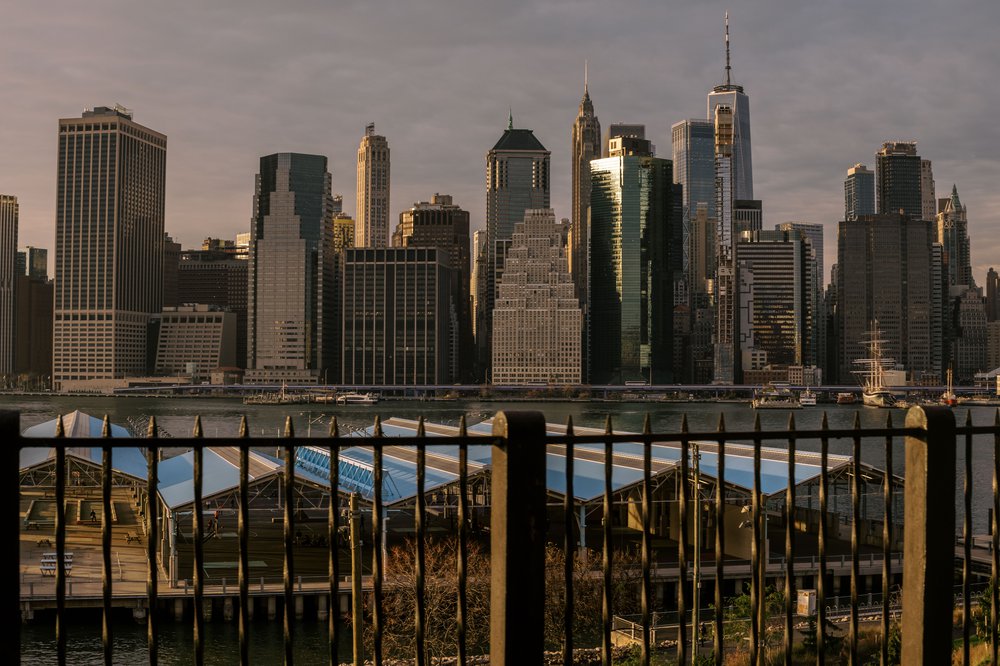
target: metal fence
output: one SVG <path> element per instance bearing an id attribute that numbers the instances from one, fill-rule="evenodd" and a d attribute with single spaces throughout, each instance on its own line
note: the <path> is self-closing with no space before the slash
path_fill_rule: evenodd
<path id="1" fill-rule="evenodd" d="M 860 491 L 862 446 L 881 448 L 887 471 L 893 468 L 893 442 L 905 441 L 905 528 L 901 596 L 889 590 L 899 559 L 891 550 L 892 483 L 884 483 L 881 595 L 878 618 L 883 638 L 902 598 L 902 664 L 951 663 L 954 600 L 953 573 L 960 566 L 963 663 L 968 663 L 972 635 L 972 465 L 974 436 L 992 441 L 992 516 L 989 570 L 995 581 L 1000 568 L 997 517 L 1000 513 L 1000 412 L 993 426 L 957 426 L 950 408 L 911 408 L 904 427 L 860 428 L 828 429 L 825 415 L 820 429 L 796 430 L 793 419 L 786 430 L 762 431 L 727 432 L 721 419 L 716 432 L 689 432 L 685 418 L 679 433 L 652 433 L 648 417 L 643 433 L 615 434 L 609 421 L 604 434 L 575 435 L 571 420 L 562 435 L 547 434 L 544 416 L 537 412 L 506 412 L 495 416 L 492 437 L 469 436 L 463 421 L 457 437 L 425 437 L 422 420 L 415 436 L 385 438 L 377 420 L 373 438 L 342 437 L 334 418 L 328 438 L 295 438 L 289 418 L 283 438 L 283 628 L 285 663 L 293 663 L 296 570 L 294 561 L 296 446 L 329 447 L 331 488 L 340 488 L 338 456 L 342 449 L 362 445 L 372 448 L 374 472 L 371 543 L 380 543 L 383 530 L 383 447 L 415 446 L 417 485 L 414 510 L 415 570 L 414 663 L 426 664 L 426 455 L 436 445 L 459 446 L 457 522 L 456 662 L 463 665 L 472 658 L 467 643 L 467 552 L 470 541 L 468 490 L 468 446 L 492 444 L 490 525 L 490 663 L 502 664 L 542 663 L 547 530 L 546 448 L 556 446 L 565 451 L 563 610 L 562 662 L 570 665 L 574 658 L 574 561 L 577 556 L 574 489 L 574 446 L 604 445 L 604 516 L 612 516 L 616 500 L 612 479 L 614 446 L 625 442 L 642 443 L 640 615 L 634 624 L 642 636 L 641 664 L 651 663 L 654 604 L 652 585 L 651 466 L 653 444 L 667 442 L 680 446 L 678 560 L 674 658 L 680 663 L 691 661 L 699 624 L 689 622 L 691 547 L 687 529 L 693 514 L 691 447 L 698 442 L 714 442 L 719 455 L 713 510 L 720 515 L 736 509 L 725 499 L 727 442 L 751 442 L 753 449 L 753 489 L 748 517 L 752 531 L 750 578 L 750 664 L 764 662 L 765 520 L 761 479 L 762 445 L 775 442 L 788 450 L 788 483 L 783 507 L 785 531 L 784 562 L 796 562 L 796 444 L 804 439 L 820 441 L 819 512 L 825 517 L 828 503 L 827 463 L 830 441 L 850 441 L 853 449 L 851 551 L 848 645 L 852 663 L 858 661 L 859 609 L 870 611 L 878 603 L 860 593 Z M 168 445 L 193 449 L 194 506 L 201 506 L 205 448 L 231 446 L 240 450 L 238 598 L 239 654 L 241 663 L 250 663 L 250 589 L 255 583 L 249 571 L 248 458 L 252 441 L 245 423 L 238 438 L 204 438 L 197 419 L 192 438 L 172 438 Z M 61 427 L 51 439 L 21 438 L 17 412 L 0 412 L 0 432 L 17 453 L 28 447 L 54 447 L 55 560 L 61 563 L 66 555 L 67 449 L 80 443 L 62 437 Z M 103 647 L 106 664 L 114 660 L 112 612 L 115 574 L 111 555 L 112 449 L 137 443 L 102 439 L 101 514 Z M 336 546 L 343 522 L 338 502 L 330 501 L 326 525 L 329 548 L 329 663 L 337 663 L 342 624 L 337 605 L 342 575 Z M 197 510 L 193 512 L 193 662 L 202 664 L 205 644 L 204 516 Z M 604 520 L 601 574 L 603 629 L 600 650 L 603 663 L 611 664 L 614 609 L 613 572 L 616 565 L 612 520 Z M 830 594 L 826 584 L 828 533 L 824 517 L 815 536 L 818 549 L 816 663 L 823 665 Z M 158 539 L 147 538 L 148 663 L 158 664 Z M 385 627 L 383 550 L 373 548 L 371 588 L 374 663 L 384 662 L 382 640 Z M 148 535 L 157 534 L 159 449 L 156 424 L 151 421 L 146 446 L 146 489 L 152 505 L 143 517 Z M 67 571 L 54 567 L 56 648 L 59 663 L 66 663 Z M 784 661 L 791 664 L 796 631 L 795 570 L 784 567 Z M 965 448 L 961 556 L 956 559 L 955 473 L 958 449 Z M 19 483 L 12 470 L 5 485 L 10 525 L 22 530 Z M 723 520 L 715 520 L 714 579 L 723 582 L 727 565 Z M 20 561 L 6 577 L 12 617 L 22 612 Z M 721 664 L 725 657 L 723 613 L 711 615 L 714 663 Z M 997 586 L 992 586 L 990 635 L 993 663 L 997 663 Z M 723 609 L 728 602 L 719 583 L 714 588 L 714 607 Z M 881 660 L 888 661 L 888 641 L 882 640 Z M 21 634 L 16 643 L 20 661 Z"/>

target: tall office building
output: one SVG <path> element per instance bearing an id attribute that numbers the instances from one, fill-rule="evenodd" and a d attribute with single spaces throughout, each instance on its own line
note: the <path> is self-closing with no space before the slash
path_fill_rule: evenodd
<path id="1" fill-rule="evenodd" d="M 733 202 L 733 233 L 735 237 L 744 232 L 754 232 L 763 230 L 762 205 L 762 201 L 758 200 L 737 200 Z"/>
<path id="2" fill-rule="evenodd" d="M 578 297 L 585 308 L 587 291 L 588 219 L 591 186 L 590 175 L 590 162 L 601 156 L 601 129 L 589 93 L 588 81 L 585 74 L 585 88 L 572 129 L 572 172 L 571 187 L 572 195 L 571 220 L 571 246 L 569 256 L 569 269 L 572 275 Z"/>
<path id="3" fill-rule="evenodd" d="M 201 304 L 213 306 L 235 314 L 235 340 L 236 360 L 232 364 L 243 368 L 247 361 L 248 309 L 248 276 L 249 262 L 235 254 L 235 244 L 231 241 L 223 242 L 205 242 L 200 250 L 181 251 L 177 274 L 177 301 L 182 304 Z M 209 241 L 218 241 L 218 239 L 205 239 Z"/>
<path id="4" fill-rule="evenodd" d="M 632 154 L 592 161 L 590 267 L 590 382 L 596 384 L 620 384 L 632 381 L 642 381 L 656 384 L 673 383 L 673 279 L 682 269 L 679 249 L 681 228 L 679 193 L 673 182 L 671 160 Z"/>
<path id="5" fill-rule="evenodd" d="M 332 292 L 334 282 L 333 231 L 330 223 L 331 181 L 325 156 L 291 153 L 279 153 L 260 158 L 260 172 L 257 176 L 251 232 L 248 284 L 248 382 L 270 383 L 274 382 L 307 383 L 319 381 L 331 366 L 335 352 L 330 342 L 335 320 Z"/>
<path id="6" fill-rule="evenodd" d="M 986 301 L 987 317 L 989 322 L 1000 320 L 1000 273 L 997 272 L 994 267 L 990 267 L 987 274 L 986 281 Z"/>
<path id="7" fill-rule="evenodd" d="M 741 299 L 741 319 L 747 322 L 746 340 L 752 340 L 752 348 L 744 347 L 740 350 L 744 358 L 742 365 L 748 367 L 747 355 L 753 351 L 765 352 L 768 363 L 774 365 L 815 365 L 816 360 L 811 335 L 815 318 L 813 294 L 815 273 L 811 246 L 799 231 L 749 231 L 740 235 L 735 250 L 737 270 L 742 283 L 749 285 L 750 292 L 747 299 Z"/>
<path id="8" fill-rule="evenodd" d="M 16 266 L 19 208 L 16 196 L 0 195 L 0 377 L 14 373 L 15 349 L 16 293 L 17 270 Z"/>
<path id="9" fill-rule="evenodd" d="M 494 384 L 524 384 L 575 385 L 581 383 L 581 345 L 582 313 L 568 269 L 567 252 L 552 209 L 526 211 L 524 221 L 516 225 L 504 273 L 498 286 L 498 297 L 493 314 L 492 363 Z"/>
<path id="10" fill-rule="evenodd" d="M 600 156 L 603 158 L 609 157 L 609 147 L 611 139 L 618 137 L 624 137 L 640 139 L 645 139 L 645 125 L 632 123 L 611 123 L 605 130 L 603 137 Z M 651 145 L 651 150 L 656 150 Z"/>
<path id="11" fill-rule="evenodd" d="M 14 368 L 13 372 L 17 375 L 26 375 L 35 382 L 34 387 L 40 389 L 51 389 L 48 380 L 52 372 L 53 282 L 18 274 L 16 281 L 16 309 L 14 339 L 15 345 Z"/>
<path id="12" fill-rule="evenodd" d="M 732 117 L 732 162 L 733 198 L 741 200 L 754 200 L 753 183 L 749 99 L 742 86 L 731 83 L 731 70 L 728 11 L 725 20 L 725 41 L 726 53 L 725 82 L 714 87 L 707 100 L 707 117 L 710 122 L 715 120 L 717 107 L 724 106 L 729 107 Z"/>
<path id="13" fill-rule="evenodd" d="M 390 152 L 386 137 L 375 134 L 375 123 L 369 123 L 366 127 L 366 132 L 360 143 L 357 160 L 357 188 L 356 239 L 358 247 L 386 247 L 389 237 L 390 169 Z"/>
<path id="14" fill-rule="evenodd" d="M 178 274 L 181 250 L 181 244 L 175 241 L 165 232 L 163 244 L 163 272 L 162 283 L 163 295 L 162 299 L 163 307 L 175 307 L 179 306 L 178 293 Z"/>
<path id="15" fill-rule="evenodd" d="M 355 247 L 355 235 L 356 227 L 355 220 L 347 214 L 341 212 L 334 214 L 332 220 L 333 244 L 335 252 L 340 252 L 351 247 Z"/>
<path id="16" fill-rule="evenodd" d="M 876 156 L 877 210 L 879 214 L 894 214 L 901 213 L 917 219 L 924 219 L 923 214 L 922 181 L 922 161 L 916 150 L 916 142 L 896 142 L 884 142 Z"/>
<path id="17" fill-rule="evenodd" d="M 826 369 L 827 328 L 825 312 L 824 293 L 825 268 L 824 263 L 824 225 L 799 222 L 787 222 L 775 226 L 775 231 L 796 232 L 805 238 L 809 246 L 808 263 L 812 272 L 811 279 L 812 290 L 811 294 L 812 322 L 810 329 L 810 343 L 814 358 L 813 363 Z"/>
<path id="18" fill-rule="evenodd" d="M 119 106 L 85 111 L 80 118 L 60 119 L 59 124 L 56 217 L 53 376 L 55 390 L 106 389 L 122 384 L 125 377 L 145 374 L 147 366 L 147 327 L 150 315 L 161 312 L 165 192 L 166 136 L 134 122 L 131 111 Z"/>
<path id="19" fill-rule="evenodd" d="M 937 211 L 937 201 L 935 191 L 935 184 L 932 167 L 932 161 L 923 159 L 921 161 L 921 199 L 922 203 L 921 207 L 922 213 L 921 219 L 934 221 Z"/>
<path id="20" fill-rule="evenodd" d="M 472 330 L 474 338 L 478 340 L 478 331 L 480 304 L 485 298 L 485 264 L 479 261 L 480 256 L 485 254 L 486 229 L 473 231 L 472 238 L 472 255 L 473 259 L 470 286 L 472 321 Z"/>
<path id="21" fill-rule="evenodd" d="M 23 270 L 18 273 L 44 282 L 48 280 L 48 253 L 47 249 L 30 246 L 26 246 L 18 250 L 18 254 L 24 256 L 24 263 Z"/>
<path id="22" fill-rule="evenodd" d="M 931 380 L 940 382 L 942 337 L 941 329 L 940 254 L 932 223 L 896 213 L 864 216 L 855 221 L 841 221 L 838 226 L 838 260 L 835 274 L 837 299 L 836 325 L 838 381 L 845 384 L 852 381 L 851 371 L 857 369 L 854 360 L 869 357 L 864 342 L 875 321 L 885 342 L 884 353 L 906 368 L 913 382 Z"/>
<path id="23" fill-rule="evenodd" d="M 735 382 L 739 374 L 737 315 L 739 311 L 735 267 L 734 263 L 735 225 L 734 215 L 735 189 L 734 181 L 735 121 L 732 109 L 727 106 L 717 106 L 715 110 L 715 162 L 716 184 L 716 268 L 714 284 L 716 309 L 715 326 L 714 371 L 713 383 L 730 384 Z"/>
<path id="24" fill-rule="evenodd" d="M 470 261 L 469 212 L 454 204 L 452 196 L 435 193 L 430 202 L 416 202 L 412 208 L 401 213 L 399 223 L 393 235 L 393 247 L 437 247 L 441 252 L 439 258 L 448 265 L 453 274 L 451 284 L 454 291 L 451 298 L 454 310 L 450 315 L 449 335 L 452 349 L 450 374 L 457 380 L 468 381 L 473 379 L 471 372 L 474 354 L 470 305 Z"/>
<path id="25" fill-rule="evenodd" d="M 867 168 L 864 164 L 858 163 L 848 170 L 844 184 L 845 196 L 845 221 L 857 220 L 860 216 L 875 214 L 875 173 Z"/>
<path id="26" fill-rule="evenodd" d="M 692 265 L 694 260 L 692 244 L 700 241 L 692 240 L 692 232 L 698 204 L 705 204 L 707 217 L 714 217 L 715 201 L 714 147 L 714 123 L 708 120 L 688 119 L 675 124 L 671 127 L 672 151 L 675 183 L 682 185 L 683 215 L 684 266 L 691 290 L 699 289 L 699 280 Z"/>
<path id="27" fill-rule="evenodd" d="M 516 224 L 522 221 L 526 210 L 550 208 L 550 154 L 529 129 L 515 129 L 509 114 L 507 129 L 486 157 L 487 204 L 485 225 L 486 229 L 485 248 L 475 259 L 482 264 L 479 268 L 484 278 L 481 296 L 477 301 L 476 343 L 481 375 L 486 375 L 490 359 L 490 339 L 497 282 L 503 271 L 505 257 Z"/>
<path id="28" fill-rule="evenodd" d="M 218 306 L 203 304 L 186 304 L 179 307 L 166 307 L 162 313 L 155 317 L 155 339 L 153 373 L 159 375 L 188 376 L 193 381 L 207 380 L 212 372 L 220 368 L 230 368 L 236 365 L 236 314 L 222 309 Z"/>
<path id="29" fill-rule="evenodd" d="M 716 244 L 715 239 L 716 227 L 714 219 L 709 217 L 707 203 L 700 202 L 696 204 L 692 220 L 689 241 L 690 250 L 689 277 L 689 283 L 692 294 L 707 295 L 714 283 L 715 275 Z"/>
<path id="30" fill-rule="evenodd" d="M 944 263 L 947 268 L 947 282 L 949 286 L 963 285 L 974 288 L 975 283 L 972 273 L 969 236 L 968 231 L 967 208 L 961 203 L 957 190 L 954 184 L 950 198 L 940 200 L 939 211 L 936 216 L 937 242 L 943 245 Z"/>
<path id="31" fill-rule="evenodd" d="M 450 268 L 446 250 L 435 248 L 350 248 L 345 250 L 342 280 L 342 383 L 349 385 L 380 386 L 413 386 L 449 384 L 453 382 L 449 328 L 454 306 L 451 302 L 453 272 Z"/>

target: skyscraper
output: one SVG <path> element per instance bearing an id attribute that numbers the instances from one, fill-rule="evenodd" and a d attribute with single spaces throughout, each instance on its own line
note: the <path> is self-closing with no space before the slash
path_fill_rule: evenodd
<path id="1" fill-rule="evenodd" d="M 472 319 L 470 309 L 470 261 L 469 212 L 454 204 L 452 196 L 434 193 L 431 202 L 416 202 L 412 208 L 401 213 L 399 223 L 393 235 L 393 247 L 436 247 L 441 251 L 439 258 L 453 273 L 450 283 L 453 290 L 450 302 L 454 312 L 450 314 L 449 334 L 453 351 L 450 357 L 450 374 L 457 380 L 470 380 L 473 357 Z"/>
<path id="2" fill-rule="evenodd" d="M 600 155 L 603 159 L 609 156 L 609 148 L 610 140 L 617 137 L 627 137 L 641 139 L 645 139 L 645 125 L 632 123 L 611 123 L 605 130 L 601 146 L 601 151 Z"/>
<path id="3" fill-rule="evenodd" d="M 590 162 L 601 155 L 600 124 L 589 96 L 589 87 L 586 74 L 584 92 L 572 130 L 572 177 L 571 240 L 572 246 L 569 253 L 569 269 L 572 275 L 578 297 L 585 306 L 587 291 L 587 253 L 588 241 L 587 226 L 591 187 L 590 174 Z"/>
<path id="4" fill-rule="evenodd" d="M 877 199 L 877 211 L 881 214 L 896 214 L 901 213 L 917 219 L 923 219 L 922 179 L 922 161 L 916 150 L 916 142 L 885 142 L 876 156 Z"/>
<path id="5" fill-rule="evenodd" d="M 838 378 L 839 383 L 851 383 L 854 361 L 869 356 L 863 343 L 876 320 L 881 336 L 885 341 L 885 354 L 904 366 L 915 383 L 929 378 L 941 381 L 940 350 L 942 346 L 940 312 L 940 253 L 932 223 L 896 213 L 861 217 L 858 221 L 841 221 L 838 228 L 838 261 L 835 275 L 838 306 L 837 314 Z"/>
<path id="6" fill-rule="evenodd" d="M 688 275 L 688 281 L 691 289 L 696 291 L 702 288 L 693 268 L 692 229 L 698 204 L 705 204 L 707 217 L 713 218 L 715 211 L 714 134 L 714 123 L 707 120 L 690 119 L 674 124 L 671 129 L 672 149 L 675 182 L 682 186 L 683 212 L 684 268 Z"/>
<path id="7" fill-rule="evenodd" d="M 147 365 L 147 326 L 150 315 L 161 312 L 165 192 L 166 136 L 134 122 L 130 111 L 119 106 L 85 111 L 81 117 L 59 120 L 56 217 L 53 376 L 55 390 L 109 389 L 122 384 L 125 377 L 145 374 Z"/>
<path id="8" fill-rule="evenodd" d="M 775 226 L 776 231 L 796 232 L 802 235 L 808 243 L 809 251 L 808 263 L 812 272 L 811 281 L 812 324 L 809 331 L 813 358 L 806 361 L 826 368 L 826 357 L 827 332 L 824 297 L 825 268 L 824 263 L 824 225 L 799 222 L 787 222 Z"/>
<path id="9" fill-rule="evenodd" d="M 492 327 L 492 312 L 496 296 L 496 284 L 503 270 L 505 256 L 516 224 L 522 221 L 526 210 L 550 208 L 550 154 L 529 129 L 515 129 L 509 114 L 507 129 L 486 157 L 487 204 L 485 225 L 486 229 L 485 247 L 476 260 L 482 264 L 479 268 L 484 279 L 481 297 L 477 299 L 477 317 L 476 344 L 482 372 L 488 368 L 490 359 L 490 339 Z"/>
<path id="10" fill-rule="evenodd" d="M 990 322 L 1000 319 L 1000 273 L 997 272 L 994 267 L 990 267 L 987 274 L 986 283 L 986 301 L 987 317 Z"/>
<path id="11" fill-rule="evenodd" d="M 0 377 L 14 373 L 15 348 L 16 296 L 17 273 L 15 265 L 17 252 L 18 222 L 18 204 L 16 196 L 0 195 Z"/>
<path id="12" fill-rule="evenodd" d="M 930 220 L 935 220 L 937 203 L 935 191 L 935 183 L 933 175 L 932 164 L 931 160 L 921 159 L 921 185 L 922 215 L 921 219 Z"/>
<path id="13" fill-rule="evenodd" d="M 975 286 L 971 265 L 970 245 L 968 231 L 967 208 L 960 201 L 956 185 L 954 185 L 950 198 L 941 200 L 940 211 L 936 216 L 937 241 L 942 244 L 944 253 L 944 263 L 947 268 L 947 282 L 949 286 L 963 285 L 969 287 Z"/>
<path id="14" fill-rule="evenodd" d="M 526 211 L 524 221 L 516 225 L 504 273 L 498 286 L 499 293 L 493 315 L 492 360 L 493 384 L 544 383 L 562 385 L 581 384 L 581 340 L 582 314 L 568 268 L 567 253 L 552 209 Z"/>
<path id="15" fill-rule="evenodd" d="M 325 156 L 292 153 L 278 153 L 260 158 L 260 172 L 257 176 L 251 232 L 248 298 L 248 382 L 279 382 L 304 383 L 317 382 L 333 362 L 334 351 L 330 342 L 335 320 L 332 292 L 334 281 L 333 233 L 330 222 L 331 180 Z"/>
<path id="16" fill-rule="evenodd" d="M 21 248 L 18 252 L 24 255 L 24 271 L 20 274 L 24 274 L 34 279 L 44 281 L 48 280 L 48 253 L 47 249 L 30 246 L 26 246 Z"/>
<path id="17" fill-rule="evenodd" d="M 248 333 L 248 276 L 249 262 L 235 253 L 236 248 L 234 241 L 220 242 L 216 239 L 208 239 L 201 250 L 181 251 L 177 274 L 177 301 L 182 304 L 202 304 L 216 306 L 235 315 L 236 354 L 235 365 L 245 367 L 248 355 L 247 341 Z"/>
<path id="18" fill-rule="evenodd" d="M 590 288 L 590 381 L 595 384 L 619 384 L 630 381 L 669 383 L 673 382 L 673 277 L 681 272 L 681 257 L 678 248 L 681 230 L 680 207 L 674 200 L 680 196 L 674 189 L 671 160 L 632 154 L 591 161 L 592 187 L 591 199 Z"/>
<path id="19" fill-rule="evenodd" d="M 388 244 L 389 236 L 390 176 L 390 152 L 386 137 L 375 134 L 375 123 L 369 123 L 358 150 L 357 169 L 357 189 L 356 242 L 358 247 L 384 247 Z"/>
<path id="20" fill-rule="evenodd" d="M 847 176 L 844 183 L 845 197 L 845 221 L 857 220 L 862 215 L 875 215 L 875 174 L 863 164 L 858 163 L 847 171 Z"/>
<path id="21" fill-rule="evenodd" d="M 716 303 L 714 369 L 714 383 L 733 384 L 739 373 L 737 315 L 739 311 L 735 266 L 734 202 L 735 198 L 734 176 L 735 120 L 731 107 L 723 105 L 715 107 L 715 162 L 716 184 L 716 258 L 715 287 Z"/>
<path id="22" fill-rule="evenodd" d="M 708 96 L 707 119 L 714 122 L 718 106 L 726 106 L 731 110 L 733 130 L 732 146 L 733 178 L 733 198 L 741 200 L 754 200 L 753 183 L 749 99 L 742 86 L 732 83 L 731 74 L 729 31 L 728 12 L 725 21 L 725 36 L 726 54 L 725 83 L 715 86 Z"/>

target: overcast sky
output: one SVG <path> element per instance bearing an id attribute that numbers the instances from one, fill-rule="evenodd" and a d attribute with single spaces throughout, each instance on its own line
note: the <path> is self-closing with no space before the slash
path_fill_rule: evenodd
<path id="1" fill-rule="evenodd" d="M 939 198 L 955 183 L 968 210 L 975 276 L 981 282 L 988 266 L 1000 263 L 1000 123 L 999 47 L 1000 5 L 996 0 L 830 0 L 716 2 L 551 0 L 487 2 L 477 0 L 351 1 L 174 0 L 157 4 L 111 0 L 15 2 L 4 9 L 0 57 L 0 193 L 17 195 L 20 202 L 20 244 L 54 248 L 57 118 L 78 116 L 84 108 L 119 103 L 134 110 L 134 120 L 168 135 L 166 229 L 187 249 L 209 235 L 227 238 L 248 229 L 258 157 L 277 151 L 311 152 L 328 156 L 334 191 L 344 195 L 345 210 L 354 215 L 356 149 L 367 121 L 388 138 L 392 157 L 391 228 L 401 210 L 440 191 L 471 212 L 473 229 L 483 226 L 485 153 L 500 138 L 511 106 L 516 127 L 530 128 L 552 153 L 552 204 L 558 217 L 569 217 L 570 133 L 582 92 L 584 61 L 590 61 L 590 91 L 600 122 L 643 122 L 661 157 L 670 157 L 670 124 L 687 117 L 706 117 L 706 93 L 724 77 L 723 14 L 730 9 L 734 80 L 750 95 L 755 193 L 763 201 L 765 228 L 790 220 L 824 223 L 827 273 L 836 256 L 836 223 L 843 215 L 843 181 L 847 168 L 860 161 L 874 168 L 874 153 L 884 139 L 916 140 L 921 157 L 932 160 Z"/>

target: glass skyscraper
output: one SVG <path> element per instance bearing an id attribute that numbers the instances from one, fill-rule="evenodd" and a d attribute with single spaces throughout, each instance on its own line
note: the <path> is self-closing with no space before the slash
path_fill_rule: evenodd
<path id="1" fill-rule="evenodd" d="M 257 177 L 251 233 L 248 303 L 248 381 L 273 382 L 316 382 L 333 363 L 334 350 L 329 348 L 331 330 L 334 324 L 333 297 L 334 270 L 333 237 L 330 209 L 332 203 L 331 180 L 325 156 L 291 153 L 281 153 L 262 157 Z"/>
<path id="2" fill-rule="evenodd" d="M 593 384 L 620 384 L 633 381 L 672 383 L 673 313 L 673 273 L 679 269 L 680 254 L 673 246 L 680 242 L 679 206 L 674 205 L 675 190 L 670 160 L 640 155 L 624 155 L 592 161 L 590 280 L 590 377 Z"/>
<path id="3" fill-rule="evenodd" d="M 0 375 L 8 375 L 14 373 L 15 345 L 14 335 L 16 306 L 15 301 L 17 278 L 16 264 L 18 229 L 18 202 L 15 196 L 0 194 Z"/>
<path id="4" fill-rule="evenodd" d="M 875 174 L 863 164 L 859 163 L 848 169 L 844 184 L 845 198 L 845 206 L 844 221 L 854 221 L 865 215 L 873 215 L 875 211 Z"/>
<path id="5" fill-rule="evenodd" d="M 675 182 L 682 186 L 683 212 L 684 268 L 688 274 L 690 287 L 695 290 L 700 281 L 691 275 L 691 228 L 698 204 L 705 203 L 708 217 L 715 218 L 715 169 L 714 146 L 714 123 L 708 120 L 688 119 L 675 124 L 671 127 L 672 149 Z"/>
<path id="6" fill-rule="evenodd" d="M 710 123 L 714 121 L 716 108 L 720 106 L 727 106 L 733 111 L 733 198 L 740 200 L 754 200 L 753 185 L 749 100 L 744 91 L 744 87 L 731 83 L 731 72 L 729 42 L 728 17 L 727 12 L 725 38 L 726 50 L 725 83 L 714 87 L 707 97 L 707 117 Z"/>
<path id="7" fill-rule="evenodd" d="M 876 157 L 877 175 L 877 211 L 881 214 L 894 214 L 901 213 L 916 219 L 923 219 L 923 206 L 922 185 L 923 173 L 922 161 L 916 150 L 916 142 L 885 142 Z"/>

